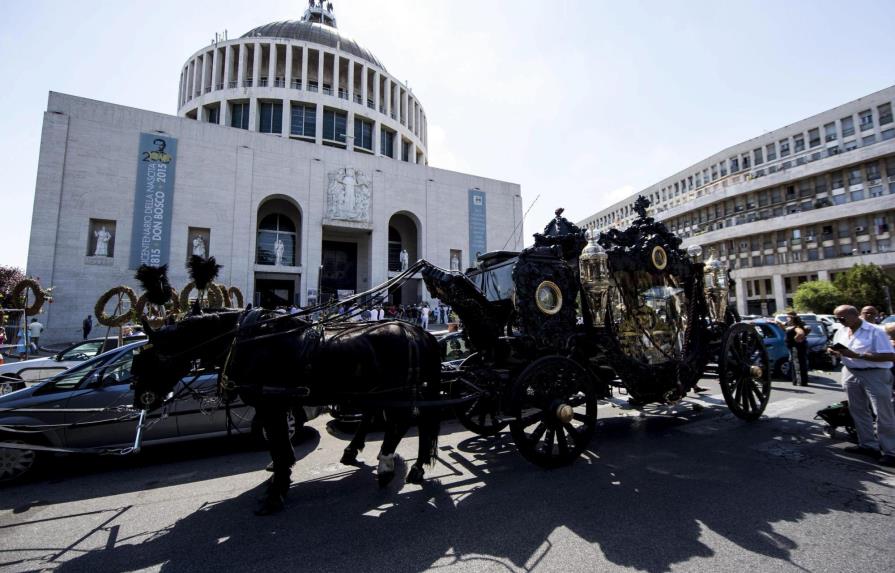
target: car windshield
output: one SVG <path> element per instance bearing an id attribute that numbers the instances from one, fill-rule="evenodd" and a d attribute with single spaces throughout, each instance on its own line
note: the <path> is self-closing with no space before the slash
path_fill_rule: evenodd
<path id="1" fill-rule="evenodd" d="M 104 341 L 100 340 L 89 341 L 78 344 L 60 353 L 59 358 L 62 361 L 71 360 L 75 361 L 82 360 L 86 360 L 99 354 L 103 345 Z"/>
<path id="2" fill-rule="evenodd" d="M 806 327 L 808 331 L 809 336 L 826 336 L 826 332 L 822 324 L 814 322 L 816 323 L 806 323 Z"/>
<path id="3" fill-rule="evenodd" d="M 777 334 L 772 327 L 767 324 L 760 323 L 755 325 L 756 329 L 764 338 L 776 338 Z"/>
<path id="4" fill-rule="evenodd" d="M 104 366 L 110 362 L 115 361 L 115 365 L 112 370 L 114 371 L 118 370 L 119 365 L 126 365 L 126 369 L 129 376 L 130 367 L 135 351 L 139 352 L 140 347 L 131 347 L 123 353 L 116 351 L 110 351 L 87 361 L 61 373 L 50 379 L 47 383 L 57 389 L 71 389 L 76 387 L 88 377 L 97 372 Z"/>

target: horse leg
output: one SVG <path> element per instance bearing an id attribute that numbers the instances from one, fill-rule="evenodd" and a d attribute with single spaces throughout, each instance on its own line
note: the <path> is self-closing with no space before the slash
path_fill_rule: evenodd
<path id="1" fill-rule="evenodd" d="M 358 452 L 364 449 L 366 436 L 372 424 L 374 413 L 369 410 L 364 410 L 362 413 L 361 421 L 349 445 L 343 450 L 343 454 L 339 462 L 346 465 L 356 465 Z"/>
<path id="2" fill-rule="evenodd" d="M 386 417 L 386 430 L 381 450 L 378 457 L 379 463 L 377 470 L 377 475 L 379 487 L 383 488 L 389 484 L 394 477 L 395 473 L 395 452 L 400 441 L 406 433 L 409 425 L 406 420 L 399 416 L 391 415 Z"/>
<path id="3" fill-rule="evenodd" d="M 440 426 L 440 419 L 438 411 L 434 409 L 421 409 L 418 421 L 419 436 L 418 441 L 418 454 L 416 462 L 412 466 L 405 480 L 406 483 L 423 485 L 425 471 L 424 466 L 433 466 L 437 455 L 437 442 Z"/>
<path id="4" fill-rule="evenodd" d="M 266 405 L 256 408 L 257 414 L 261 416 L 273 465 L 273 475 L 267 482 L 267 488 L 262 498 L 260 508 L 254 512 L 258 515 L 268 515 L 280 511 L 284 505 L 291 481 L 291 470 L 296 460 L 289 436 L 286 408 Z"/>

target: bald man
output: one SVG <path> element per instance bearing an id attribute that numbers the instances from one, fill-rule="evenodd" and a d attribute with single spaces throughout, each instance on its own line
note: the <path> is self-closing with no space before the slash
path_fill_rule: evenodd
<path id="1" fill-rule="evenodd" d="M 860 445 L 844 448 L 850 452 L 868 456 L 879 460 L 879 464 L 895 467 L 895 411 L 892 400 L 892 375 L 890 371 L 895 360 L 895 350 L 884 331 L 862 319 L 855 307 L 843 304 L 834 310 L 834 314 L 843 327 L 838 330 L 834 337 L 834 348 L 829 351 L 842 357 L 843 364 L 842 381 L 847 393 L 850 413 L 854 421 Z M 874 421 L 870 411 L 871 405 L 876 415 L 876 432 L 874 432 Z"/>

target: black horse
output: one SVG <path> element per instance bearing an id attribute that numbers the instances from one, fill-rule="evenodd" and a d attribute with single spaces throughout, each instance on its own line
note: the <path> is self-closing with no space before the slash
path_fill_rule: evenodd
<path id="1" fill-rule="evenodd" d="M 422 484 L 425 465 L 435 461 L 440 417 L 436 407 L 417 407 L 417 403 L 437 401 L 440 390 L 440 348 L 435 338 L 420 328 L 400 321 L 332 325 L 320 332 L 314 325 L 297 317 L 257 309 L 249 312 L 226 311 L 189 317 L 155 331 L 144 325 L 150 341 L 133 360 L 135 406 L 149 410 L 160 407 L 177 382 L 197 366 L 221 368 L 221 390 L 254 407 L 266 434 L 274 470 L 258 513 L 267 515 L 282 508 L 290 483 L 291 469 L 296 461 L 288 433 L 287 412 L 296 406 L 338 404 L 367 411 L 383 410 L 387 428 L 379 457 L 378 478 L 382 487 L 394 477 L 396 447 L 416 416 L 419 424 L 419 454 L 405 481 Z M 352 462 L 362 446 L 365 426 L 346 449 L 342 462 Z"/>

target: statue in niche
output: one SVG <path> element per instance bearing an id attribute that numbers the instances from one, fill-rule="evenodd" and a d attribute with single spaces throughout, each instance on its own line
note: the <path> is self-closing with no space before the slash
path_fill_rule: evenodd
<path id="1" fill-rule="evenodd" d="M 456 271 L 460 271 L 460 260 L 459 256 L 457 252 L 452 252 L 450 260 L 450 270 Z"/>
<path id="2" fill-rule="evenodd" d="M 283 261 L 285 245 L 281 238 L 277 237 L 274 245 L 275 261 L 275 265 L 279 266 L 283 265 L 284 261 Z"/>
<path id="3" fill-rule="evenodd" d="M 93 255 L 99 257 L 110 257 L 108 247 L 113 235 L 108 231 L 104 225 L 99 229 L 94 231 L 94 235 L 96 239 L 96 243 L 94 253 Z"/>
<path id="4" fill-rule="evenodd" d="M 329 174 L 329 182 L 327 190 L 327 206 L 326 217 L 333 219 L 366 222 L 370 220 L 370 202 L 371 198 L 370 181 L 362 171 L 352 168 L 343 168 Z"/>
<path id="5" fill-rule="evenodd" d="M 207 249 L 206 244 L 204 240 L 201 235 L 197 235 L 193 238 L 192 245 L 192 255 L 198 256 L 204 258 L 207 256 Z"/>
<path id="6" fill-rule="evenodd" d="M 406 249 L 402 249 L 399 256 L 400 268 L 401 272 L 407 270 L 409 265 L 409 255 Z"/>

